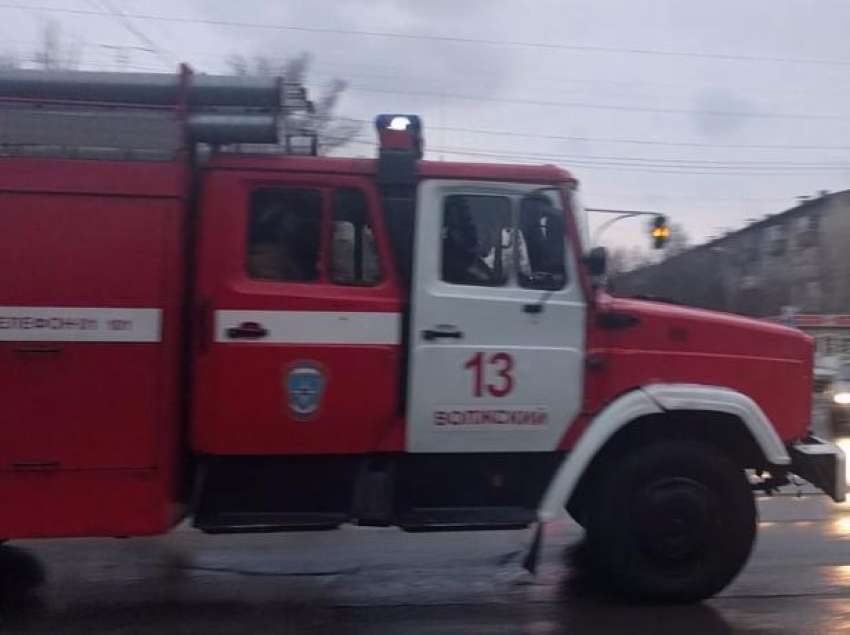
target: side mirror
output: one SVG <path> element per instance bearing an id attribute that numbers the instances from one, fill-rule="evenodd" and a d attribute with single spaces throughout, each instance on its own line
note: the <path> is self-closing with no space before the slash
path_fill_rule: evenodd
<path id="1" fill-rule="evenodd" d="M 591 276 L 598 277 L 604 275 L 606 271 L 607 261 L 607 251 L 604 247 L 598 246 L 593 248 L 586 254 L 582 258 L 582 263 L 584 264 Z"/>

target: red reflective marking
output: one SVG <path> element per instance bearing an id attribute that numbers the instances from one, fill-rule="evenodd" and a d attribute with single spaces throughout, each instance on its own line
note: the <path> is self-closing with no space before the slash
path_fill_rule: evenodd
<path id="1" fill-rule="evenodd" d="M 478 352 L 464 364 L 464 369 L 468 369 L 472 371 L 473 375 L 473 395 L 476 397 L 481 397 L 483 392 L 483 353 Z"/>
<path id="2" fill-rule="evenodd" d="M 509 354 L 503 352 L 493 355 L 490 359 L 490 364 L 494 366 L 500 366 L 496 370 L 496 376 L 502 381 L 501 386 L 494 383 L 487 384 L 488 392 L 493 396 L 499 398 L 504 397 L 512 392 L 514 385 L 514 379 L 511 373 L 514 366 L 514 360 Z"/>
<path id="3" fill-rule="evenodd" d="M 501 352 L 490 355 L 485 364 L 485 357 L 483 352 L 477 352 L 464 365 L 464 369 L 472 370 L 473 376 L 473 397 L 483 397 L 485 387 L 490 396 L 500 398 L 507 396 L 514 390 L 515 380 L 512 372 L 514 368 L 514 358 L 506 352 Z M 494 375 L 492 382 L 486 375 Z M 492 367 L 491 371 L 487 372 L 487 367 Z"/>

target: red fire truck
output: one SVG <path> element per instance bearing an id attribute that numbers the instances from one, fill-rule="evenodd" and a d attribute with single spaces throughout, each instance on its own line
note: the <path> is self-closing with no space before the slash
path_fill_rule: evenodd
<path id="1" fill-rule="evenodd" d="M 333 529 L 349 522 L 418 531 L 541 527 L 567 510 L 586 530 L 589 561 L 616 591 L 632 598 L 671 602 L 701 599 L 722 589 L 746 563 L 757 530 L 753 488 L 772 490 L 797 473 L 840 501 L 844 498 L 844 457 L 834 445 L 809 436 L 813 351 L 810 337 L 783 326 L 661 303 L 611 297 L 601 285 L 605 251 L 592 248 L 574 177 L 559 168 L 425 161 L 418 117 L 379 115 L 377 160 L 244 152 L 276 139 L 281 111 L 292 122 L 291 88 L 277 80 L 204 76 L 5 71 L 0 76 L 0 496 L 0 538 L 151 535 L 166 532 L 184 518 L 208 533 Z"/>

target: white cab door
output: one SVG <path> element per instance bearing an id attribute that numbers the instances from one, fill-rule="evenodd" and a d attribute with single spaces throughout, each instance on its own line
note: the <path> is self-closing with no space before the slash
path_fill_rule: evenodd
<path id="1" fill-rule="evenodd" d="M 418 194 L 412 318 L 407 445 L 410 452 L 488 452 L 555 450 L 570 423 L 577 417 L 582 403 L 586 304 L 578 276 L 576 259 L 565 239 L 562 202 L 559 192 L 522 184 L 432 180 L 422 182 Z"/>

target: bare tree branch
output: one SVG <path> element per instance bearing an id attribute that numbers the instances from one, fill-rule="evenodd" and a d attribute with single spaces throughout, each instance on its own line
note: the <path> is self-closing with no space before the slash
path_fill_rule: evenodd
<path id="1" fill-rule="evenodd" d="M 306 82 L 309 69 L 313 59 L 309 53 L 304 52 L 284 61 L 280 68 L 280 73 L 288 81 L 292 83 L 302 85 Z"/>
<path id="2" fill-rule="evenodd" d="M 7 51 L 0 54 L 0 69 L 14 69 L 20 67 L 20 61 L 16 53 L 11 51 Z"/>
<path id="3" fill-rule="evenodd" d="M 689 237 L 681 224 L 677 223 L 671 223 L 670 228 L 670 236 L 664 251 L 665 259 L 679 254 L 687 250 L 690 245 Z"/>
<path id="4" fill-rule="evenodd" d="M 314 134 L 317 139 L 318 153 L 325 154 L 345 145 L 355 139 L 360 132 L 361 126 L 356 120 L 340 117 L 337 113 L 340 101 L 348 85 L 346 81 L 334 78 L 320 93 L 314 101 L 314 107 L 312 112 L 285 113 L 284 127 L 286 131 L 304 134 Z M 307 83 L 312 61 L 311 55 L 305 52 L 283 60 L 276 60 L 260 54 L 249 59 L 241 55 L 233 55 L 228 58 L 228 65 L 233 73 L 240 75 L 282 76 L 290 84 L 303 86 Z"/>
<path id="5" fill-rule="evenodd" d="M 80 65 L 82 54 L 82 45 L 79 41 L 75 42 L 69 40 L 65 37 L 59 24 L 51 21 L 45 24 L 39 49 L 34 52 L 33 58 L 36 65 L 41 68 L 49 70 L 64 69 L 77 69 Z"/>

